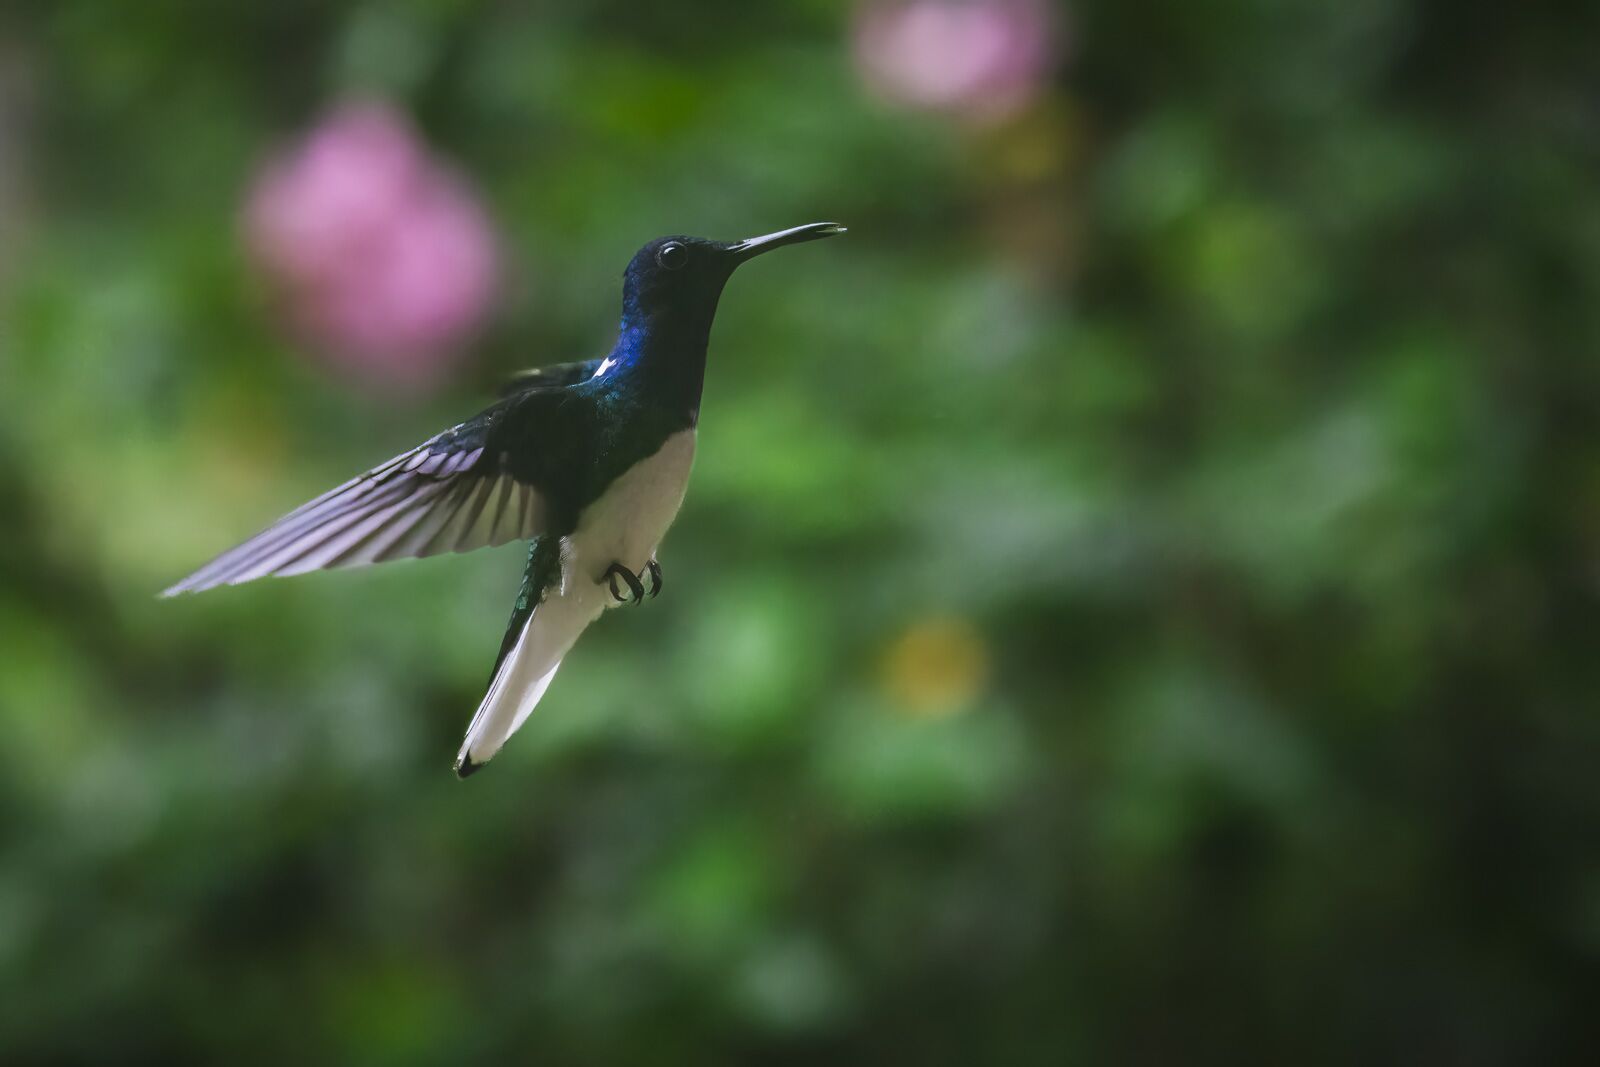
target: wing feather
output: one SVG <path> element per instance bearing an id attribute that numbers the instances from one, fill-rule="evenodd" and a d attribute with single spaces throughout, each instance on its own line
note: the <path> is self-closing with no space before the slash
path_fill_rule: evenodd
<path id="1" fill-rule="evenodd" d="M 482 445 L 482 432 L 463 434 L 461 426 L 356 477 L 301 506 L 258 535 L 228 551 L 162 593 L 169 596 L 275 575 L 279 576 L 498 545 L 538 534 L 535 521 L 546 510 L 535 505 L 537 489 L 518 480 Z"/>

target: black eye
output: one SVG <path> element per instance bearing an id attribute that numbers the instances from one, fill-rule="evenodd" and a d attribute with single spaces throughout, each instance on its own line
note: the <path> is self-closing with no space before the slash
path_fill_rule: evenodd
<path id="1" fill-rule="evenodd" d="M 677 242 L 669 242 L 661 247 L 656 254 L 656 260 L 659 266 L 667 270 L 677 270 L 686 265 L 689 257 L 689 252 L 686 246 Z"/>

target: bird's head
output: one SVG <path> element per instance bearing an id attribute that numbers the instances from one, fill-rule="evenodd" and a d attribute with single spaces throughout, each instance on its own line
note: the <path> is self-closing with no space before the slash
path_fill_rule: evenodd
<path id="1" fill-rule="evenodd" d="M 832 221 L 808 224 L 741 241 L 723 242 L 688 236 L 667 236 L 651 241 L 637 252 L 625 271 L 624 296 L 624 319 L 640 323 L 649 322 L 663 325 L 683 319 L 685 325 L 703 323 L 707 328 L 725 283 L 739 265 L 769 250 L 844 233 L 846 228 Z"/>

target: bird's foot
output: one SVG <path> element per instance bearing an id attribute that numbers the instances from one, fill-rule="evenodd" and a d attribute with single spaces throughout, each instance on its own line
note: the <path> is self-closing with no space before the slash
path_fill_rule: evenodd
<path id="1" fill-rule="evenodd" d="M 619 604 L 641 604 L 647 596 L 652 598 L 659 594 L 662 584 L 661 566 L 652 558 L 647 562 L 645 573 L 651 582 L 648 594 L 641 576 L 635 573 L 619 562 L 614 562 L 603 575 L 607 582 L 613 599 Z M 623 584 L 619 589 L 619 578 Z"/>

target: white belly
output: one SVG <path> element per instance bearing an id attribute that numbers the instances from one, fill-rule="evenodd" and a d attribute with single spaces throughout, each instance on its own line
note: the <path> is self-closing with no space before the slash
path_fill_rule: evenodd
<path id="1" fill-rule="evenodd" d="M 658 451 L 622 475 L 584 513 L 576 530 L 568 537 L 566 574 L 573 579 L 598 583 L 613 562 L 620 562 L 636 574 L 643 571 L 679 510 L 686 492 L 695 446 L 695 431 L 688 428 L 669 437 Z"/>
<path id="2" fill-rule="evenodd" d="M 584 513 L 576 530 L 564 541 L 561 589 L 548 594 L 535 610 L 494 679 L 469 728 L 459 758 L 485 763 L 526 720 L 548 687 L 562 659 L 587 626 L 617 602 L 602 578 L 613 563 L 621 563 L 636 574 L 643 572 L 683 501 L 693 457 L 694 430 L 685 430 L 668 439 L 659 451 L 618 478 Z"/>

